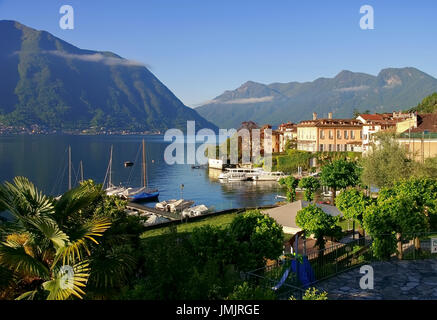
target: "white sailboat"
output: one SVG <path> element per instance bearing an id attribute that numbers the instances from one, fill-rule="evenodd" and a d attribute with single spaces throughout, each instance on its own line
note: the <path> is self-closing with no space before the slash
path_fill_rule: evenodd
<path id="1" fill-rule="evenodd" d="M 127 189 L 121 186 L 117 186 L 113 185 L 112 180 L 112 164 L 113 150 L 113 146 L 111 146 L 110 157 L 110 158 L 107 171 L 103 185 L 105 185 L 106 177 L 109 176 L 108 181 L 107 188 L 106 186 L 105 193 L 109 196 L 119 196 Z"/>
<path id="2" fill-rule="evenodd" d="M 158 198 L 159 194 L 158 190 L 152 190 L 148 188 L 147 172 L 146 167 L 146 154 L 145 141 L 143 138 L 142 143 L 142 148 L 143 162 L 142 166 L 143 186 L 135 188 L 128 188 L 124 190 L 121 194 L 126 199 L 133 201 L 146 201 L 155 200 Z"/>

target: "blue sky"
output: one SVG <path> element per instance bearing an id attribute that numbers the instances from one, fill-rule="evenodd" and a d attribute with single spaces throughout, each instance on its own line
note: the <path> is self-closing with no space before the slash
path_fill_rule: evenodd
<path id="1" fill-rule="evenodd" d="M 142 62 L 187 105 L 192 106 L 211 99 L 229 89 L 234 89 L 249 80 L 265 83 L 299 81 L 311 81 L 319 77 L 333 77 L 343 69 L 376 74 L 383 68 L 413 66 L 437 78 L 436 48 L 437 20 L 435 16 L 437 1 L 433 0 L 331 0 L 298 0 L 138 0 L 119 1 L 111 0 L 73 0 L 69 1 L 47 0 L 0 0 L 0 19 L 16 20 L 30 27 L 47 31 L 81 48 L 114 52 L 126 58 Z M 75 13 L 75 30 L 62 30 L 59 26 L 59 8 L 65 4 L 73 6 Z M 359 29 L 360 7 L 367 4 L 373 6 L 375 13 L 375 30 L 363 30 Z"/>

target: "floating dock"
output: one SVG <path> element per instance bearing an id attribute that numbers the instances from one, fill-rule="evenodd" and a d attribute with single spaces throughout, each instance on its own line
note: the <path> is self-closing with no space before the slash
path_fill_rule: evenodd
<path id="1" fill-rule="evenodd" d="M 174 213 L 163 211 L 150 207 L 145 206 L 135 202 L 128 202 L 127 206 L 126 204 L 126 209 L 137 211 L 141 214 L 152 214 L 166 218 L 172 220 L 181 220 L 182 216 Z"/>

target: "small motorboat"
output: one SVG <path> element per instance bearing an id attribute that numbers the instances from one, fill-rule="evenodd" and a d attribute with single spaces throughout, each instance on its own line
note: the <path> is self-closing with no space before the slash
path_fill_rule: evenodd
<path id="1" fill-rule="evenodd" d="M 209 211 L 208 207 L 202 204 L 197 206 L 185 209 L 182 212 L 182 217 L 192 217 L 199 216 L 208 212 Z"/>
<path id="2" fill-rule="evenodd" d="M 181 199 L 179 200 L 171 199 L 173 200 L 164 201 L 160 202 L 155 205 L 155 209 L 156 209 L 169 212 L 174 212 L 174 213 L 183 211 L 185 209 L 191 207 L 194 203 L 194 201 Z"/>
<path id="3" fill-rule="evenodd" d="M 126 161 L 125 163 L 124 161 L 124 166 L 127 167 L 131 167 L 135 164 L 134 163 L 130 161 Z"/>

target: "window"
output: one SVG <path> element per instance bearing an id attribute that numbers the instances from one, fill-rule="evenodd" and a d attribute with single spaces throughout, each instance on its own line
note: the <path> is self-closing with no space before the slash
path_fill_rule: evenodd
<path id="1" fill-rule="evenodd" d="M 324 145 L 322 144 L 320 144 L 320 148 L 319 146 L 321 152 L 325 151 L 323 150 L 324 148 L 323 149 Z"/>
<path id="2" fill-rule="evenodd" d="M 363 137 L 363 132 L 364 131 L 360 130 L 360 138 L 362 141 Z"/>
<path id="3" fill-rule="evenodd" d="M 324 139 L 324 130 L 321 130 L 320 133 L 320 138 L 323 139 Z"/>
<path id="4" fill-rule="evenodd" d="M 329 130 L 329 139 L 333 139 L 333 131 L 331 130 Z"/>
<path id="5" fill-rule="evenodd" d="M 337 130 L 337 139 L 341 139 L 341 131 L 339 130 Z"/>
<path id="6" fill-rule="evenodd" d="M 332 150 L 332 144 L 329 144 L 328 148 L 329 146 L 328 151 L 331 152 Z"/>
<path id="7" fill-rule="evenodd" d="M 339 143 L 337 146 L 337 151 L 341 151 L 341 146 Z"/>
<path id="8" fill-rule="evenodd" d="M 355 135 L 354 130 L 352 130 L 350 131 L 351 137 L 351 139 L 355 139 Z"/>
<path id="9" fill-rule="evenodd" d="M 348 131 L 346 130 L 344 130 L 344 139 L 348 139 Z"/>

